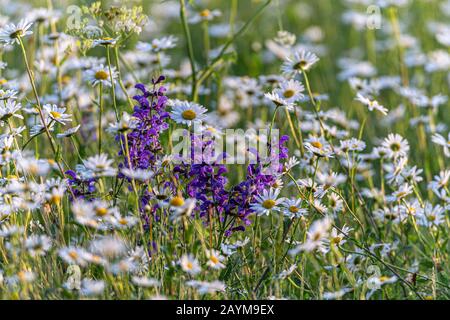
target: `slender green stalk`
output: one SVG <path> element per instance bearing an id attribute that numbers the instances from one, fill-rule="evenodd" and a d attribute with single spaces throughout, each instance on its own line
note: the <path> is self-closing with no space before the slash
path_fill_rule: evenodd
<path id="1" fill-rule="evenodd" d="M 100 155 L 102 151 L 102 130 L 103 132 L 102 125 L 103 105 L 103 85 L 100 81 L 99 87 L 98 100 L 99 113 L 98 122 L 98 154 Z"/>
<path id="2" fill-rule="evenodd" d="M 52 151 L 54 155 L 54 159 L 57 165 L 62 176 L 64 177 L 65 175 L 64 171 L 61 166 L 57 158 L 57 151 L 55 146 L 44 116 L 42 109 L 33 74 L 30 68 L 25 48 L 21 37 L 18 37 L 19 45 L 21 49 L 22 55 L 25 63 L 26 69 L 35 99 L 39 115 L 45 132 L 48 138 Z"/>
<path id="3" fill-rule="evenodd" d="M 118 79 L 119 85 L 121 88 L 126 97 L 131 110 L 135 107 L 134 106 L 132 99 L 131 99 L 127 90 L 125 87 L 125 86 L 122 79 L 122 75 L 120 67 L 119 56 L 119 47 L 117 44 L 114 48 L 114 51 L 115 63 L 118 74 Z"/>
<path id="4" fill-rule="evenodd" d="M 191 94 L 191 98 L 193 101 L 197 101 L 197 75 L 196 70 L 194 53 L 191 35 L 190 32 L 186 17 L 186 7 L 185 0 L 180 0 L 180 15 L 181 21 L 187 44 L 188 52 L 191 68 L 192 85 Z"/>
<path id="5" fill-rule="evenodd" d="M 201 82 L 203 82 L 210 75 L 217 64 L 221 61 L 223 56 L 227 50 L 235 41 L 239 37 L 244 33 L 253 22 L 264 10 L 273 0 L 268 0 L 256 10 L 252 17 L 248 20 L 246 22 L 225 44 L 215 59 L 213 59 L 210 65 L 205 69 L 204 69 L 200 75 L 198 83 L 197 82 L 196 87 L 200 86 Z M 197 92 L 195 92 L 194 98 L 196 98 Z M 185 0 L 179 0 L 183 2 Z"/>
<path id="6" fill-rule="evenodd" d="M 110 52 L 109 46 L 106 46 L 107 61 L 109 74 L 110 79 L 111 83 L 111 92 L 113 103 L 114 110 L 115 112 L 116 120 L 119 121 L 120 117 L 117 105 L 115 90 L 115 85 L 114 78 L 111 65 Z"/>

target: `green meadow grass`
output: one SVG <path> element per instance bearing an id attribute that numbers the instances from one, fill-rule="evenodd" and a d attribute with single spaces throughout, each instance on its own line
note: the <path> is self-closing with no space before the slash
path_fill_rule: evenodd
<path id="1" fill-rule="evenodd" d="M 420 98 L 449 95 L 450 48 L 429 27 L 438 22 L 449 30 L 448 1 L 388 1 L 386 8 L 376 1 L 282 0 L 141 1 L 119 4 L 129 8 L 142 6 L 142 13 L 151 20 L 141 32 L 120 30 L 113 22 L 140 24 L 139 13 L 121 17 L 107 0 L 97 5 L 83 1 L 50 1 L 15 2 L 3 0 L 0 15 L 0 38 L 8 22 L 16 23 L 34 8 L 53 8 L 59 12 L 58 19 L 32 23 L 32 35 L 18 36 L 10 48 L 0 46 L 0 90 L 18 90 L 16 102 L 22 104 L 19 117 L 2 117 L 0 208 L 0 298 L 5 299 L 345 299 L 448 299 L 450 293 L 449 264 L 450 192 L 448 188 L 449 162 L 443 146 L 432 141 L 436 133 L 448 140 L 450 119 L 448 98 L 437 105 L 421 107 L 411 92 L 403 94 L 405 87 L 421 90 Z M 70 178 L 65 172 L 101 152 L 106 154 L 115 171 L 131 159 L 126 131 L 106 132 L 109 125 L 124 119 L 122 112 L 133 113 L 135 84 L 144 83 L 149 89 L 157 77 L 164 74 L 168 97 L 197 103 L 220 116 L 210 126 L 225 130 L 224 97 L 228 99 L 237 119 L 229 128 L 257 128 L 271 124 L 288 138 L 289 157 L 296 155 L 300 163 L 279 176 L 279 181 L 265 187 L 279 189 L 279 197 L 300 201 L 304 215 L 289 219 L 289 207 L 278 203 L 268 215 L 250 214 L 247 226 L 238 211 L 220 213 L 217 200 L 204 217 L 200 208 L 177 210 L 174 199 L 193 200 L 187 186 L 193 176 L 177 177 L 174 163 L 164 164 L 162 158 L 173 150 L 172 132 L 187 125 L 167 119 L 169 128 L 158 137 L 162 149 L 156 153 L 160 163 L 148 168 L 158 172 L 146 181 L 100 174 L 93 181 L 94 191 L 84 196 L 85 209 L 74 210 L 74 185 L 55 196 L 51 189 L 67 182 L 48 187 L 50 178 Z M 294 76 L 282 75 L 283 58 L 274 54 L 273 43 L 283 30 L 297 37 L 294 43 L 283 48 L 292 54 L 297 45 L 316 54 L 320 60 Z M 374 67 L 372 76 L 356 69 L 356 77 L 389 83 L 370 97 L 389 110 L 386 116 L 355 99 L 358 91 L 338 75 L 363 61 Z M 260 79 L 268 75 L 296 79 L 304 85 L 303 99 L 295 101 L 292 112 L 263 99 L 265 94 L 277 87 Z M 41 121 L 39 113 L 54 119 L 42 108 L 47 102 L 65 108 L 72 121 L 66 125 L 54 121 L 55 130 L 32 135 L 30 129 Z M 351 10 L 367 18 L 370 3 L 380 9 L 381 25 L 376 29 L 344 23 L 343 17 Z M 174 47 L 148 56 L 135 45 L 172 34 L 179 39 Z M 85 73 L 99 64 L 79 66 L 90 58 L 103 59 L 106 76 L 102 85 L 92 86 Z M 247 164 L 228 164 L 226 191 L 247 179 Z M 406 138 L 409 148 L 404 154 L 396 155 L 401 146 L 390 144 L 394 156 L 384 156 L 383 142 L 392 132 Z M 313 135 L 332 148 L 332 156 L 323 158 L 309 151 Z M 97 226 L 117 213 L 135 223 L 122 228 L 119 223 L 104 230 Z M 79 29 L 68 27 L 74 16 L 65 10 L 69 4 L 84 8 Z M 222 12 L 210 21 L 190 23 L 190 18 L 206 9 Z M 366 144 L 363 150 L 345 150 L 340 143 L 353 137 Z M 116 45 L 92 47 L 92 42 L 105 37 L 118 38 Z M 87 38 L 85 22 L 102 30 L 102 36 Z M 40 234 L 52 242 L 47 249 L 28 240 Z M 81 124 L 80 131 L 68 138 L 56 138 L 56 134 Z M 167 200 L 157 200 L 157 190 L 166 183 L 171 185 Z M 219 24 L 229 28 L 221 38 L 210 34 Z M 113 91 L 108 84 L 111 68 L 118 71 Z M 340 174 L 345 182 L 326 184 L 332 173 Z M 407 57 L 422 54 L 424 62 L 412 66 Z M 250 80 L 256 80 L 255 93 L 240 89 Z M 245 231 L 226 232 L 231 223 L 245 227 Z M 208 255 L 214 249 L 221 260 L 222 267 Z M 195 69 L 195 74 L 182 74 L 182 67 Z M 339 110 L 345 117 L 341 122 L 331 109 Z M 10 135 L 21 126 L 26 126 L 21 135 Z M 70 245 L 85 250 L 69 254 Z M 378 84 L 372 80 L 365 89 L 373 90 Z M 38 172 L 45 164 L 51 166 L 43 175 Z M 8 99 L 0 99 L 0 108 L 6 108 Z M 315 243 L 311 251 L 301 245 L 311 242 Z M 436 70 L 428 69 L 433 62 L 442 66 Z M 39 61 L 51 71 L 42 72 Z M 63 97 L 65 88 L 75 92 Z M 441 60 L 432 57 L 440 49 Z M 340 60 L 350 57 L 355 61 L 344 63 Z M 395 78 L 394 85 L 387 82 L 386 77 Z M 254 196 L 247 205 L 259 203 Z M 204 194 L 210 197 L 211 189 L 204 188 Z M 92 201 L 105 201 L 95 208 Z M 50 36 L 61 33 L 55 42 Z M 342 137 L 331 129 L 342 130 Z M 203 202 L 197 195 L 196 204 Z"/>

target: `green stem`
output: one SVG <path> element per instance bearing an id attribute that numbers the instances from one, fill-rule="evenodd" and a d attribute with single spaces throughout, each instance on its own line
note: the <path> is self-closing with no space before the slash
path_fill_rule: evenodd
<path id="1" fill-rule="evenodd" d="M 115 111 L 116 120 L 119 121 L 119 114 L 117 106 L 115 90 L 115 86 L 114 81 L 112 70 L 111 63 L 110 55 L 109 46 L 106 46 L 107 59 L 108 69 L 110 77 L 111 85 L 111 91 L 114 109 Z"/>
<path id="2" fill-rule="evenodd" d="M 188 24 L 186 18 L 186 7 L 185 0 L 180 0 L 180 16 L 184 33 L 186 38 L 189 58 L 192 72 L 192 80 L 191 99 L 195 102 L 197 99 L 197 78 L 195 64 L 194 52 L 193 47 L 192 40 Z"/>
<path id="3" fill-rule="evenodd" d="M 98 127 L 98 152 L 99 156 L 101 154 L 102 144 L 102 123 L 103 103 L 103 85 L 104 84 L 100 83 L 99 88 L 99 103 L 98 101 L 99 108 Z"/>
<path id="4" fill-rule="evenodd" d="M 125 87 L 122 80 L 121 73 L 119 58 L 119 49 L 117 44 L 114 49 L 115 62 L 118 74 L 118 81 L 121 88 L 126 97 L 131 110 L 133 110 L 134 106 L 133 102 L 128 93 L 128 92 Z"/>
<path id="5" fill-rule="evenodd" d="M 205 80 L 204 75 L 211 75 L 212 71 L 217 64 L 222 58 L 224 54 L 234 41 L 246 31 L 251 24 L 264 10 L 273 0 L 269 0 L 257 9 L 253 15 L 226 43 L 221 50 L 217 56 L 205 70 L 201 74 L 199 79 Z M 200 81 L 197 83 L 197 87 L 201 85 Z M 185 0 L 179 0 L 183 2 Z"/>
<path id="6" fill-rule="evenodd" d="M 37 89 L 31 69 L 28 60 L 25 48 L 21 37 L 17 37 L 21 49 L 26 68 L 32 89 L 36 102 L 39 115 L 46 134 L 48 138 L 52 151 L 54 155 L 54 159 L 63 177 L 65 176 L 64 171 L 61 166 L 61 165 L 57 159 L 57 151 L 48 127 L 46 123 L 44 114 L 43 113 Z"/>

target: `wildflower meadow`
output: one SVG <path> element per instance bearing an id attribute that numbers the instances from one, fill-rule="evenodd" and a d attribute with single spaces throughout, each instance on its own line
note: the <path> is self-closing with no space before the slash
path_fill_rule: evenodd
<path id="1" fill-rule="evenodd" d="M 0 0 L 0 299 L 203 300 L 445 300 L 450 298 L 450 106 L 448 98 L 450 83 L 450 0 L 163 0 L 102 1 L 64 0 Z"/>

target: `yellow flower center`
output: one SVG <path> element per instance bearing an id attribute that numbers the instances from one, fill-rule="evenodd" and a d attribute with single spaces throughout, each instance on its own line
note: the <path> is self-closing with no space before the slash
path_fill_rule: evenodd
<path id="1" fill-rule="evenodd" d="M 339 244 L 342 240 L 342 238 L 338 236 L 339 237 L 334 237 L 332 240 L 333 243 L 335 244 Z"/>
<path id="2" fill-rule="evenodd" d="M 184 205 L 184 199 L 181 197 L 177 197 L 179 196 L 172 198 L 170 202 L 171 205 L 176 207 L 180 207 Z"/>
<path id="3" fill-rule="evenodd" d="M 0 78 L 0 85 L 3 85 L 7 83 L 8 81 L 6 79 L 2 78 L 1 80 Z"/>
<path id="4" fill-rule="evenodd" d="M 36 164 L 31 164 L 29 168 L 29 172 L 33 174 L 37 174 L 39 168 L 38 167 Z"/>
<path id="5" fill-rule="evenodd" d="M 293 213 L 297 213 L 299 210 L 299 208 L 295 206 L 290 206 L 289 209 L 290 212 Z"/>
<path id="6" fill-rule="evenodd" d="M 188 109 L 190 110 L 185 110 L 182 114 L 183 119 L 187 120 L 191 120 L 195 119 L 197 115 L 196 115 L 195 111 Z"/>
<path id="7" fill-rule="evenodd" d="M 395 152 L 400 150 L 400 146 L 401 147 L 399 143 L 393 143 L 393 145 L 392 143 L 390 147 L 391 149 L 391 150 Z"/>
<path id="8" fill-rule="evenodd" d="M 18 30 L 10 34 L 10 38 L 18 38 L 22 36 L 24 32 L 22 31 L 24 30 L 19 29 L 21 30 Z"/>
<path id="9" fill-rule="evenodd" d="M 210 257 L 210 260 L 215 264 L 217 264 L 219 261 L 219 259 L 213 255 Z"/>
<path id="10" fill-rule="evenodd" d="M 100 170 L 105 168 L 105 165 L 101 163 L 99 163 L 95 165 L 96 168 Z"/>
<path id="11" fill-rule="evenodd" d="M 312 239 L 313 241 L 317 241 L 320 240 L 322 236 L 321 233 L 317 232 L 313 234 Z"/>
<path id="12" fill-rule="evenodd" d="M 66 75 L 62 77 L 62 82 L 65 84 L 69 83 L 69 82 L 71 79 L 71 77 L 67 75 Z"/>
<path id="13" fill-rule="evenodd" d="M 299 70 L 300 70 L 306 67 L 307 63 L 307 61 L 303 60 L 300 61 L 294 65 L 294 69 Z"/>
<path id="14" fill-rule="evenodd" d="M 19 271 L 17 275 L 20 281 L 24 282 L 26 279 L 26 273 L 23 271 Z"/>
<path id="15" fill-rule="evenodd" d="M 401 198 L 405 196 L 406 196 L 406 192 L 399 192 L 397 196 L 397 198 Z"/>
<path id="16" fill-rule="evenodd" d="M 74 251 L 70 251 L 68 254 L 70 258 L 71 257 L 72 259 L 76 259 L 78 258 L 78 254 Z"/>
<path id="17" fill-rule="evenodd" d="M 271 199 L 269 199 L 265 200 L 262 204 L 262 206 L 266 209 L 271 209 L 275 206 L 276 202 L 275 201 Z"/>
<path id="18" fill-rule="evenodd" d="M 53 118 L 57 119 L 61 118 L 61 113 L 60 113 L 56 111 L 51 111 L 50 114 L 51 114 Z"/>
<path id="19" fill-rule="evenodd" d="M 95 78 L 98 80 L 107 80 L 108 76 L 108 73 L 107 72 L 103 70 L 100 70 L 95 73 Z"/>
<path id="20" fill-rule="evenodd" d="M 201 11 L 200 14 L 201 17 L 208 17 L 210 14 L 210 10 L 206 9 L 205 9 Z"/>
<path id="21" fill-rule="evenodd" d="M 280 183 L 276 181 L 277 182 L 274 182 L 272 186 L 273 188 L 277 188 L 280 187 Z"/>
<path id="22" fill-rule="evenodd" d="M 189 270 L 193 269 L 193 264 L 191 262 L 187 262 L 186 267 L 188 270 Z"/>
<path id="23" fill-rule="evenodd" d="M 315 141 L 310 144 L 316 148 L 321 149 L 323 147 L 322 143 L 318 141 Z"/>
<path id="24" fill-rule="evenodd" d="M 59 204 L 61 200 L 61 196 L 57 195 L 52 195 L 50 199 L 50 202 L 57 205 Z"/>
<path id="25" fill-rule="evenodd" d="M 96 215 L 102 217 L 106 215 L 108 211 L 107 208 L 101 207 L 97 208 L 96 209 Z"/>
<path id="26" fill-rule="evenodd" d="M 102 261 L 100 256 L 94 255 L 92 255 L 91 258 L 92 262 L 97 264 L 101 262 Z"/>
<path id="27" fill-rule="evenodd" d="M 291 89 L 288 89 L 284 91 L 283 94 L 285 98 L 290 98 L 294 96 L 295 95 L 295 91 Z"/>

